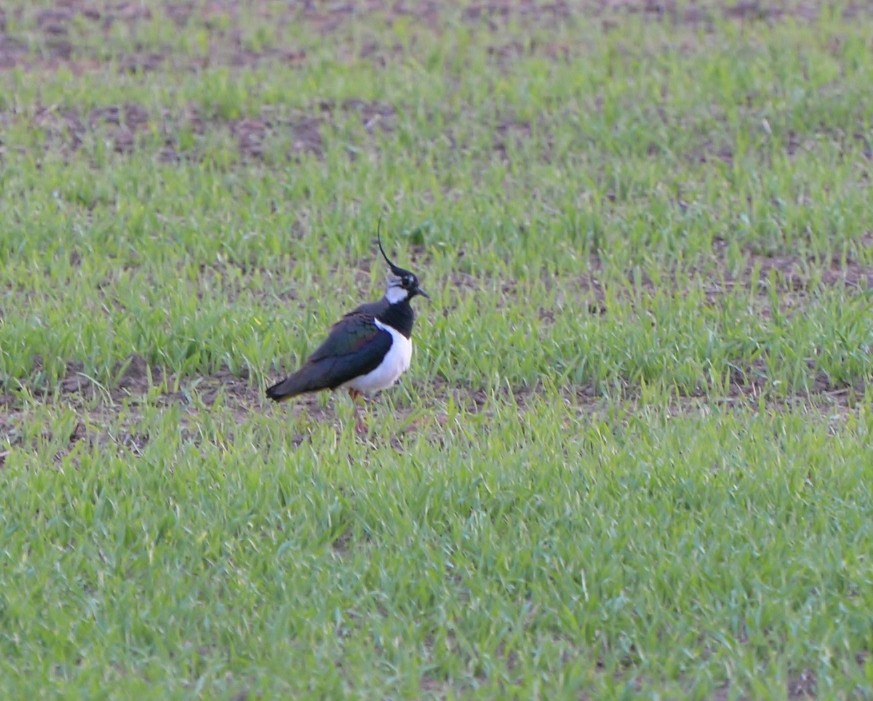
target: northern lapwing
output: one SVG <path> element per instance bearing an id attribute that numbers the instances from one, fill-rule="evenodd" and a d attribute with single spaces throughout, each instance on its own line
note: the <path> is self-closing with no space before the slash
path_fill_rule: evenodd
<path id="1" fill-rule="evenodd" d="M 415 314 L 409 302 L 417 295 L 430 298 L 421 288 L 416 275 L 395 265 L 386 255 L 382 246 L 380 232 L 376 230 L 379 249 L 390 269 L 385 295 L 381 300 L 359 306 L 334 324 L 326 340 L 312 353 L 299 370 L 265 390 L 268 398 L 280 402 L 301 394 L 329 389 L 347 388 L 354 401 L 363 394 L 371 394 L 392 386 L 409 367 L 412 354 L 411 336 Z M 362 427 L 358 420 L 358 431 Z"/>

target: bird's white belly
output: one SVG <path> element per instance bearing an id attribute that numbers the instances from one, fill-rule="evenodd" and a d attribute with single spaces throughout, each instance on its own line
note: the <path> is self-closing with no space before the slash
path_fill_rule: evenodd
<path id="1" fill-rule="evenodd" d="M 374 319 L 376 326 L 392 335 L 392 345 L 379 366 L 365 375 L 352 379 L 343 385 L 365 393 L 372 393 L 389 387 L 395 383 L 402 373 L 409 369 L 412 353 L 412 340 L 392 328 Z"/>

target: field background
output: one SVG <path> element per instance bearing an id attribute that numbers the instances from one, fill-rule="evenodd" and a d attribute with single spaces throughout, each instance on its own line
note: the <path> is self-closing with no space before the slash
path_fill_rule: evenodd
<path id="1" fill-rule="evenodd" d="M 29 2 L 10 0 L 0 13 L 0 698 L 166 698 L 873 699 L 873 421 L 870 293 L 873 276 L 873 15 L 867 3 L 610 1 L 548 2 Z M 433 301 L 419 300 L 411 372 L 366 407 L 369 435 L 358 438 L 348 397 L 324 395 L 277 407 L 265 402 L 262 388 L 296 366 L 341 313 L 382 293 L 385 269 L 374 247 L 375 223 L 384 210 L 383 241 L 396 262 L 417 272 Z"/>

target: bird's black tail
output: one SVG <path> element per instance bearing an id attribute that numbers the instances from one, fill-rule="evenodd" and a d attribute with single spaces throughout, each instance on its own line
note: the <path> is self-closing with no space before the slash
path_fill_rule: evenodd
<path id="1" fill-rule="evenodd" d="M 348 379 L 348 374 L 340 374 L 336 372 L 337 359 L 331 358 L 315 362 L 307 362 L 298 371 L 270 387 L 266 391 L 267 397 L 278 402 L 287 400 L 300 394 L 335 388 Z"/>
<path id="2" fill-rule="evenodd" d="M 300 386 L 298 375 L 293 375 L 267 388 L 266 393 L 267 397 L 277 402 L 286 401 L 306 390 Z"/>

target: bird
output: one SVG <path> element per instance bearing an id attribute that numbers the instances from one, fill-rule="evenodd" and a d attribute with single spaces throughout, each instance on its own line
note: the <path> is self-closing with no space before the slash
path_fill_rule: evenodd
<path id="1" fill-rule="evenodd" d="M 390 269 L 385 294 L 380 300 L 363 304 L 346 314 L 333 325 L 327 337 L 296 372 L 267 388 L 266 394 L 269 399 L 281 402 L 302 394 L 326 390 L 347 389 L 353 400 L 391 387 L 410 366 L 413 349 L 411 336 L 415 317 L 410 301 L 417 296 L 430 299 L 429 295 L 421 288 L 418 277 L 410 271 L 397 266 L 387 257 L 381 242 L 381 218 L 377 230 L 378 248 Z M 363 431 L 355 403 L 358 432 Z"/>

